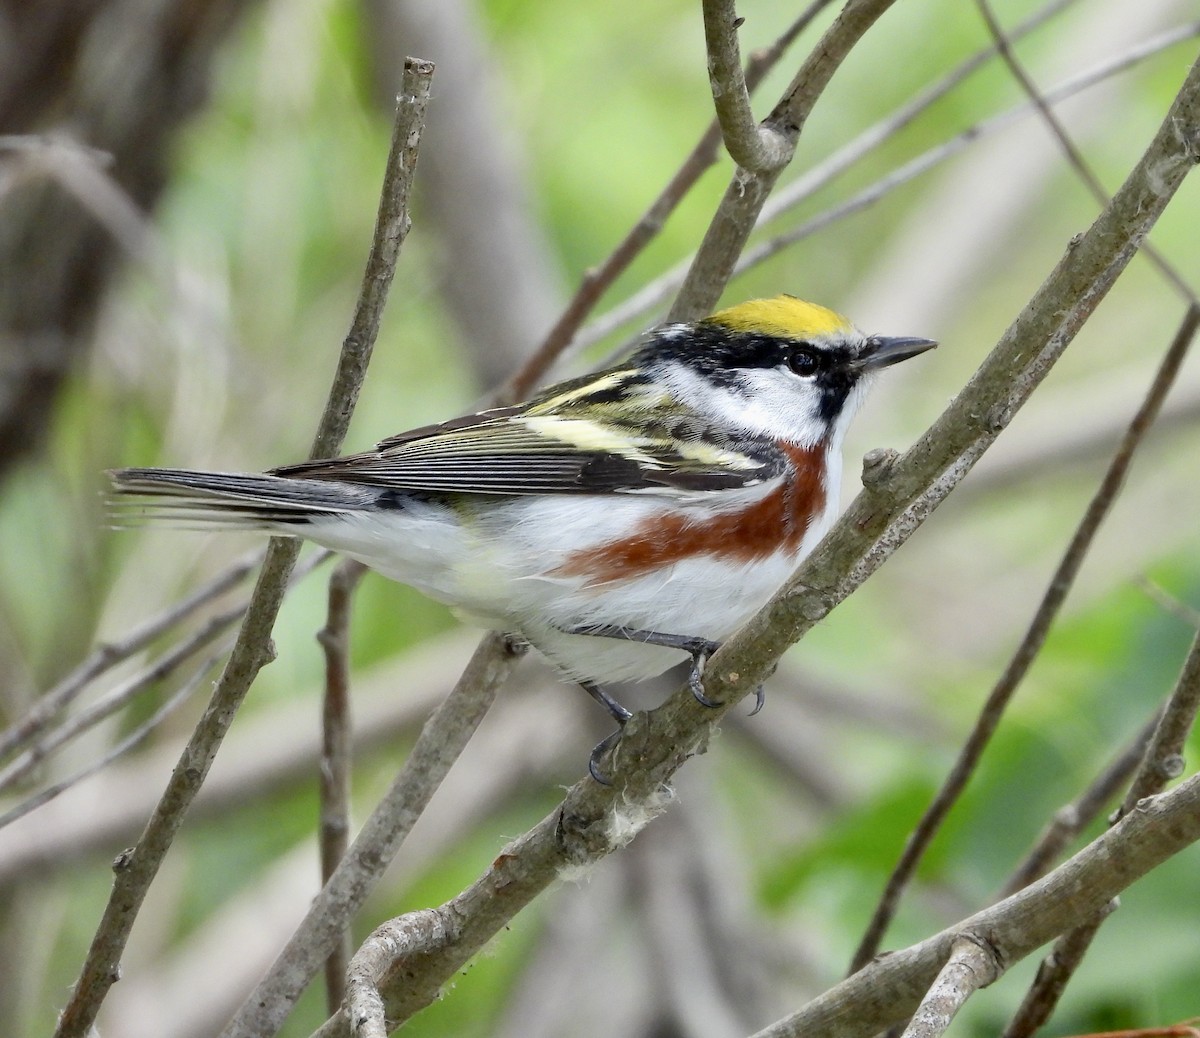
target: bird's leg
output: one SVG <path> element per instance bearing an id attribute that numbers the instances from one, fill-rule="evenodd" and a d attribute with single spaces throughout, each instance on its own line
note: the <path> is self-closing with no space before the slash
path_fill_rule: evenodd
<path id="1" fill-rule="evenodd" d="M 604 689 L 596 683 L 589 681 L 581 681 L 581 686 L 593 699 L 606 709 L 621 728 L 632 716 L 632 712 L 625 707 L 614 698 Z"/>
<path id="2" fill-rule="evenodd" d="M 600 771 L 599 760 L 620 738 L 625 724 L 633 714 L 599 685 L 590 681 L 582 681 L 581 685 L 588 694 L 608 711 L 618 725 L 617 730 L 594 747 L 588 762 L 588 771 L 592 778 L 601 785 L 611 785 L 611 781 Z"/>
<path id="3" fill-rule="evenodd" d="M 702 683 L 704 667 L 709 657 L 720 647 L 720 643 L 705 638 L 629 628 L 616 625 L 595 625 L 568 629 L 564 633 L 610 638 L 680 650 L 689 654 L 691 661 L 688 683 L 693 695 L 699 703 L 707 707 L 715 707 L 719 705 L 705 696 Z"/>
<path id="4" fill-rule="evenodd" d="M 705 695 L 702 681 L 705 666 L 709 657 L 720 648 L 720 643 L 706 638 L 630 628 L 617 625 L 592 625 L 583 627 L 566 628 L 563 633 L 604 637 L 681 650 L 689 654 L 691 661 L 688 680 L 689 688 L 697 702 L 706 707 L 715 708 L 721 705 Z M 761 684 L 756 687 L 756 704 L 750 716 L 760 712 L 765 702 L 765 692 Z M 593 690 L 589 688 L 589 693 L 613 712 L 605 700 L 611 698 L 600 689 Z"/>

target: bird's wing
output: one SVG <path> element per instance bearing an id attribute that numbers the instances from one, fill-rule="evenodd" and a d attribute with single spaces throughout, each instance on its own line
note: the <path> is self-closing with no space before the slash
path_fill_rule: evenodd
<path id="1" fill-rule="evenodd" d="M 309 462 L 274 470 L 280 476 L 336 480 L 400 490 L 515 495 L 567 493 L 639 492 L 673 494 L 734 489 L 757 484 L 781 474 L 785 463 L 784 454 L 769 440 L 731 438 L 679 404 L 612 378 L 612 372 L 561 385 L 526 405 L 486 411 L 404 433 L 381 442 L 374 450 L 333 460 Z"/>

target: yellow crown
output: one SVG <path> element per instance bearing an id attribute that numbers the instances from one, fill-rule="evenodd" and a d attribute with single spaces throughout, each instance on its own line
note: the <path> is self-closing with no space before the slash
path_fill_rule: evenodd
<path id="1" fill-rule="evenodd" d="M 844 316 L 819 305 L 807 302 L 790 295 L 781 295 L 772 298 L 749 300 L 716 312 L 706 320 L 740 332 L 752 332 L 766 335 L 794 339 L 849 331 L 854 327 Z"/>

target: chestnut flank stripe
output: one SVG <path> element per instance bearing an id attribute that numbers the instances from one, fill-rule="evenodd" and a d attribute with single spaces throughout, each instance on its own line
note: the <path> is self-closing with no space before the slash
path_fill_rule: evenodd
<path id="1" fill-rule="evenodd" d="M 807 449 L 781 442 L 778 446 L 790 459 L 791 469 L 775 490 L 742 511 L 721 513 L 703 521 L 666 510 L 650 518 L 636 534 L 571 554 L 563 564 L 551 571 L 554 575 L 587 577 L 595 584 L 636 578 L 654 570 L 698 555 L 719 555 L 732 561 L 748 562 L 770 556 L 780 550 L 797 551 L 812 519 L 824 510 L 826 494 L 822 479 L 824 443 Z"/>

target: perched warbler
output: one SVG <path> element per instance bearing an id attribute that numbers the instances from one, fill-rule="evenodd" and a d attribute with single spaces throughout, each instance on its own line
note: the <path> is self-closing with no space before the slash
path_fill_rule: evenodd
<path id="1" fill-rule="evenodd" d="M 734 305 L 698 322 L 667 324 L 649 332 L 626 363 L 551 386 L 523 404 L 488 410 L 392 436 L 365 453 L 286 466 L 257 476 L 141 467 L 111 472 L 116 493 L 156 517 L 191 526 L 260 530 L 311 539 L 442 601 L 473 620 L 526 639 L 600 702 L 621 726 L 631 715 L 599 683 L 651 677 L 690 657 L 692 690 L 703 703 L 702 666 L 718 645 L 767 602 L 828 529 L 837 511 L 843 438 L 875 372 L 936 346 L 926 338 L 865 336 L 840 314 L 784 294 Z M 602 780 L 594 762 L 615 735 L 593 753 L 591 773 Z"/>

